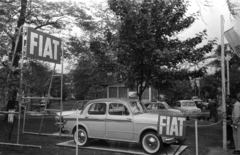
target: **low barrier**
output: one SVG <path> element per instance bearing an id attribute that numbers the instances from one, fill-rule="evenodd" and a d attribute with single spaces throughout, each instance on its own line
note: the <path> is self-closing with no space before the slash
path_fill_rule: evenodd
<path id="1" fill-rule="evenodd" d="M 20 128 L 21 114 L 21 110 L 22 106 L 23 108 L 27 108 L 25 107 L 20 104 L 19 107 L 19 112 L 14 112 L 4 111 L 0 111 L 0 114 L 11 114 L 18 115 L 18 125 L 17 138 L 17 142 L 15 143 L 10 143 L 0 142 L 0 145 L 7 145 L 11 146 L 10 145 L 14 146 L 27 147 L 37 148 L 41 149 L 41 146 L 37 145 L 21 144 L 19 143 L 20 137 Z M 11 123 L 14 123 L 14 119 L 13 117 L 13 122 Z M 11 131 L 10 134 L 11 136 Z"/>

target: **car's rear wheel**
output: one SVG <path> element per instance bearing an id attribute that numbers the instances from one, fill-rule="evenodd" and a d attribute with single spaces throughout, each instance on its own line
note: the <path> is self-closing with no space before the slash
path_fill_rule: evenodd
<path id="1" fill-rule="evenodd" d="M 75 130 L 74 134 L 73 132 L 73 137 L 76 144 L 80 146 L 87 146 L 87 145 L 89 141 L 89 139 L 87 133 L 85 129 L 81 127 L 79 127 L 77 132 L 77 130 Z"/>
<path id="2" fill-rule="evenodd" d="M 162 142 L 160 138 L 158 138 L 156 133 L 154 132 L 148 132 L 144 134 L 141 142 L 142 144 L 142 146 L 145 152 L 149 154 L 156 154 L 163 146 L 162 147 Z"/>

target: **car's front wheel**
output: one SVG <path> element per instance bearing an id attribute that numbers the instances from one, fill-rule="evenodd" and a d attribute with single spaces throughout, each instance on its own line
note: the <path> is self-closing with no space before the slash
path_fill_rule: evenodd
<path id="1" fill-rule="evenodd" d="M 154 132 L 148 132 L 144 134 L 141 142 L 142 144 L 142 146 L 145 152 L 149 154 L 156 154 L 163 146 L 162 147 L 162 142 L 160 138 L 158 138 L 156 133 Z"/>
<path id="2" fill-rule="evenodd" d="M 87 133 L 85 129 L 81 127 L 79 127 L 77 132 L 77 130 L 75 130 L 74 134 L 73 132 L 73 137 L 76 144 L 80 146 L 87 146 L 87 145 L 89 141 L 89 139 Z"/>

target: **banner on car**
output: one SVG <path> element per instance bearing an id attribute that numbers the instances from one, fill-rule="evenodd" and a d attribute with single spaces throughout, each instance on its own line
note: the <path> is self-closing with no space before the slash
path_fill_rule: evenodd
<path id="1" fill-rule="evenodd" d="M 35 28 L 28 27 L 27 34 L 27 45 L 26 49 L 27 57 L 29 57 L 33 59 L 43 60 L 44 61 L 56 63 L 60 64 L 61 50 L 61 39 L 60 39 L 56 37 L 42 32 L 34 29 Z"/>
<path id="2" fill-rule="evenodd" d="M 169 116 L 159 115 L 158 120 L 158 135 L 168 137 L 179 137 L 184 138 L 186 135 L 186 127 L 185 125 L 186 117 L 174 116 Z"/>

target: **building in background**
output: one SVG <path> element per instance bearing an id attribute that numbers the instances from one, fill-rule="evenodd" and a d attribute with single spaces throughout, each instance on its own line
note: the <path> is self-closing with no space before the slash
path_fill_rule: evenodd
<path id="1" fill-rule="evenodd" d="M 107 87 L 107 98 L 138 98 L 137 95 L 137 91 L 133 89 L 127 88 L 123 82 L 110 82 L 103 85 Z M 151 101 L 157 101 L 159 97 L 159 94 L 157 90 L 151 87 L 145 89 L 142 95 L 142 100 Z"/>

